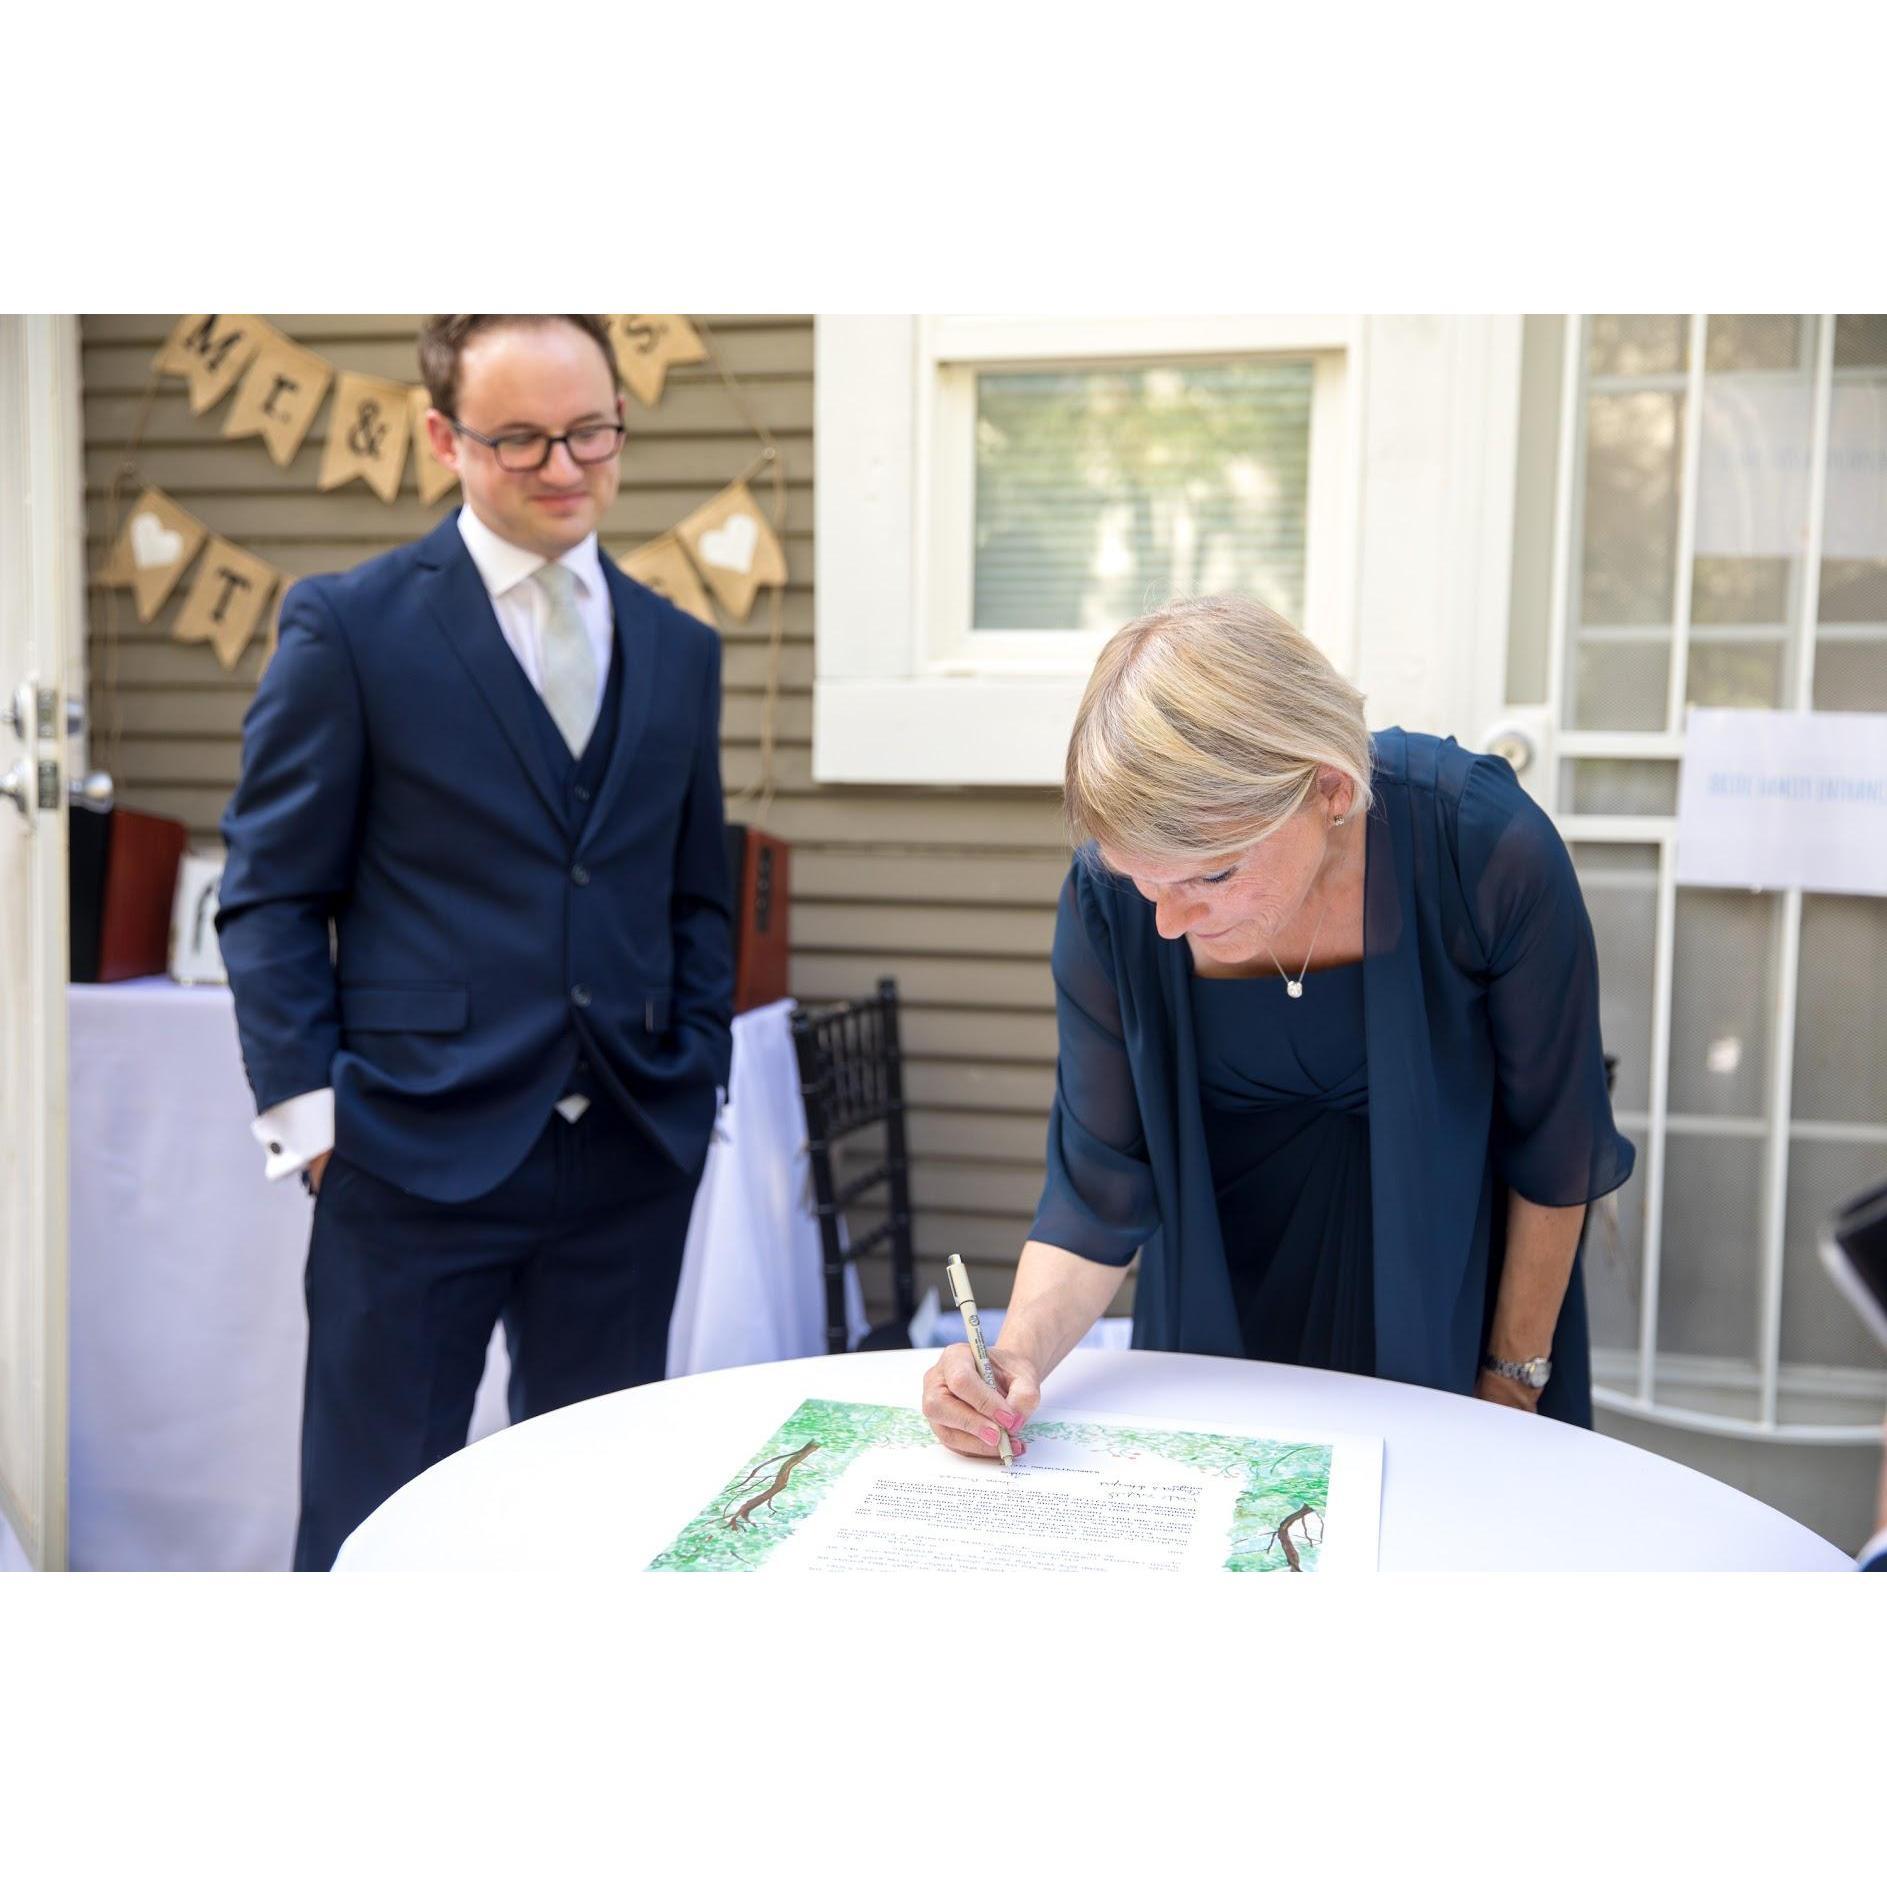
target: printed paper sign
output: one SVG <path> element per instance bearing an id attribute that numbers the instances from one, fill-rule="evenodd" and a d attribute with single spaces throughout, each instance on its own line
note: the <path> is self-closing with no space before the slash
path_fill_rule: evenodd
<path id="1" fill-rule="evenodd" d="M 1693 708 L 1689 716 L 1679 790 L 1676 873 L 1678 883 L 1769 890 L 1789 889 L 1853 895 L 1887 895 L 1887 714 L 1801 713 Z"/>

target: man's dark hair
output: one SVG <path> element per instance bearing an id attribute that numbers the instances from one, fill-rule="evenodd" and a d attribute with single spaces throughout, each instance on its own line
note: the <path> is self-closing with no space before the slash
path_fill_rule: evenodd
<path id="1" fill-rule="evenodd" d="M 621 382 L 611 338 L 603 318 L 592 314 L 462 314 L 429 316 L 418 334 L 418 357 L 421 375 L 433 406 L 446 415 L 456 417 L 460 360 L 464 349 L 473 336 L 489 328 L 508 325 L 535 325 L 553 321 L 568 322 L 595 341 L 608 365 L 613 385 L 620 392 Z"/>

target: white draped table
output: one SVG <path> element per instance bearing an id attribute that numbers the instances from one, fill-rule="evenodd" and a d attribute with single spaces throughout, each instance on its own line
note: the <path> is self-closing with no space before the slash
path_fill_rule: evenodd
<path id="1" fill-rule="evenodd" d="M 1190 1426 L 1321 1428 L 1382 1436 L 1381 1571 L 1556 1570 L 1845 1570 L 1853 1563 L 1827 1541 L 1750 1497 L 1668 1460 L 1603 1436 L 1471 1398 L 1332 1372 L 1237 1360 L 1147 1352 L 1076 1350 L 1048 1380 L 1043 1407 L 1174 1419 Z M 937 1350 L 878 1352 L 784 1362 L 649 1385 L 575 1405 L 498 1433 L 423 1473 L 368 1518 L 343 1545 L 335 1570 L 641 1569 L 664 1548 L 807 1396 L 917 1406 L 922 1376 Z"/>
<path id="2" fill-rule="evenodd" d="M 295 1524 L 306 1321 L 302 1285 L 311 1205 L 297 1182 L 265 1182 L 227 989 L 183 987 L 157 979 L 70 989 L 70 1564 L 89 1569 L 277 1569 L 289 1565 Z M 804 1123 L 786 1001 L 737 1017 L 731 1090 L 697 1195 L 670 1338 L 671 1375 L 823 1351 L 825 1315 L 817 1221 L 810 1208 Z M 504 1345 L 496 1332 L 471 1434 L 504 1425 Z M 853 1327 L 864 1327 L 853 1285 Z"/>

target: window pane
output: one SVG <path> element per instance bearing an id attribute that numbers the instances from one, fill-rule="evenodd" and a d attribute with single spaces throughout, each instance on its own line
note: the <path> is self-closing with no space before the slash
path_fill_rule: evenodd
<path id="1" fill-rule="evenodd" d="M 1661 1354 L 1730 1359 L 1754 1364 L 1758 1351 L 1759 1297 L 1758 1247 L 1764 1160 L 1761 1139 L 1672 1131 L 1667 1139 L 1657 1347 Z M 1659 1383 L 1659 1399 L 1679 1403 L 1690 1401 L 1679 1380 Z"/>
<path id="2" fill-rule="evenodd" d="M 1774 932 L 1779 899 L 1742 892 L 1685 888 L 1677 895 L 1670 1059 L 1669 1105 L 1675 1114 L 1764 1119 L 1767 1114 Z M 1756 1248 L 1753 1226 L 1744 1243 L 1748 1252 Z"/>
<path id="3" fill-rule="evenodd" d="M 1821 624 L 1887 624 L 1887 556 L 1877 559 L 1836 558 L 1831 556 L 1823 558 L 1819 615 Z"/>
<path id="4" fill-rule="evenodd" d="M 1807 364 L 1801 358 L 1803 321 L 1800 316 L 1775 314 L 1714 314 L 1709 316 L 1705 348 L 1706 370 L 1713 373 L 1759 370 L 1786 370 Z"/>
<path id="5" fill-rule="evenodd" d="M 1872 1127 L 1887 1124 L 1887 904 L 1874 898 L 1809 895 L 1803 899 L 1792 1109 L 1796 1121 L 1832 1121 Z M 1887 1175 L 1887 1145 L 1875 1149 L 1876 1166 Z"/>
<path id="6" fill-rule="evenodd" d="M 1111 629 L 1176 595 L 1232 590 L 1249 593 L 1299 623 L 1303 608 L 1312 365 L 1269 361 L 1121 369 L 982 373 L 977 381 L 974 629 Z"/>
<path id="7" fill-rule="evenodd" d="M 1752 709 L 1782 706 L 1785 684 L 1782 637 L 1714 642 L 1694 630 L 1689 652 L 1687 700 L 1702 706 Z"/>
<path id="8" fill-rule="evenodd" d="M 1834 360 L 1836 369 L 1851 367 L 1887 367 L 1887 315 L 1850 315 L 1837 315 Z"/>
<path id="9" fill-rule="evenodd" d="M 1642 1253 L 1645 1216 L 1644 1176 L 1646 1159 L 1643 1132 L 1627 1133 L 1638 1149 L 1637 1165 L 1626 1185 L 1594 1204 L 1584 1250 L 1584 1272 L 1592 1347 L 1598 1351 L 1635 1351 L 1639 1342 L 1642 1298 Z M 1618 1385 L 1635 1394 L 1635 1378 Z"/>
<path id="10" fill-rule="evenodd" d="M 1669 634 L 1652 631 L 1635 638 L 1579 636 L 1574 645 L 1570 726 L 1582 729 L 1645 731 L 1663 729 L 1666 723 L 1670 657 Z"/>
<path id="11" fill-rule="evenodd" d="M 1684 398 L 1676 393 L 1593 395 L 1587 405 L 1587 445 L 1581 623 L 1592 624 L 1669 624 L 1672 615 L 1678 519 L 1679 446 Z M 1663 701 L 1659 699 L 1657 725 L 1663 726 Z"/>
<path id="12" fill-rule="evenodd" d="M 1887 637 L 1853 641 L 1831 641 L 1823 637 L 1818 647 L 1814 691 L 1814 707 L 1820 711 L 1887 712 Z"/>
<path id="13" fill-rule="evenodd" d="M 1570 849 L 1595 935 L 1600 974 L 1601 1034 L 1605 1051 L 1618 1057 L 1614 1105 L 1621 1114 L 1641 1116 L 1649 1106 L 1651 1021 L 1659 853 L 1651 846 L 1580 841 Z M 1641 1165 L 1645 1153 L 1642 1131 L 1624 1129 L 1638 1144 Z"/>
<path id="14" fill-rule="evenodd" d="M 1806 569 L 1802 554 L 1809 543 L 1815 401 L 1813 322 L 1802 316 L 1711 315 L 1708 320 L 1706 377 L 1700 428 L 1692 624 L 1764 626 L 1779 633 L 1767 649 L 1734 648 L 1725 640 L 1695 643 L 1687 676 L 1686 701 L 1715 706 L 1785 707 L 1795 665 L 1791 651 Z"/>
<path id="15" fill-rule="evenodd" d="M 1887 317 L 1837 317 L 1836 356 L 1839 372 L 1832 392 L 1813 701 L 1815 708 L 1840 711 L 1887 711 Z"/>
<path id="16" fill-rule="evenodd" d="M 1588 371 L 1594 375 L 1639 375 L 1683 371 L 1687 365 L 1689 316 L 1681 314 L 1659 315 L 1599 315 L 1591 316 L 1587 324 L 1588 346 Z"/>
<path id="17" fill-rule="evenodd" d="M 1804 1364 L 1879 1370 L 1883 1364 L 1880 1346 L 1829 1277 L 1819 1258 L 1818 1231 L 1839 1205 L 1879 1180 L 1887 1163 L 1887 1148 L 1813 1140 L 1797 1137 L 1792 1144 L 1788 1185 L 1781 1351 L 1784 1364 Z"/>
<path id="18" fill-rule="evenodd" d="M 1678 768 L 1676 762 L 1603 759 L 1583 759 L 1562 762 L 1561 797 L 1571 813 L 1582 815 L 1616 815 L 1675 816 Z"/>
<path id="19" fill-rule="evenodd" d="M 1718 556 L 1698 555 L 1693 564 L 1692 625 L 1784 625 L 1788 622 L 1790 563 L 1787 557 Z"/>

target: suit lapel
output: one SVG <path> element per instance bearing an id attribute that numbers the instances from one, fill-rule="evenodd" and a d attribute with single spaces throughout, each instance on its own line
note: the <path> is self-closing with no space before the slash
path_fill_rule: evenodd
<path id="1" fill-rule="evenodd" d="M 529 683 L 504 637 L 483 582 L 459 532 L 455 512 L 425 542 L 421 562 L 429 570 L 427 600 L 435 621 L 481 693 L 530 780 L 555 820 L 562 822 L 561 797 L 528 707 Z"/>
<path id="2" fill-rule="evenodd" d="M 619 728 L 607 770 L 591 814 L 591 822 L 599 828 L 605 824 L 621 795 L 637 750 L 646 732 L 656 688 L 662 674 L 663 651 L 648 596 L 622 574 L 599 545 L 599 558 L 611 600 L 616 632 L 615 660 L 621 663 Z"/>

